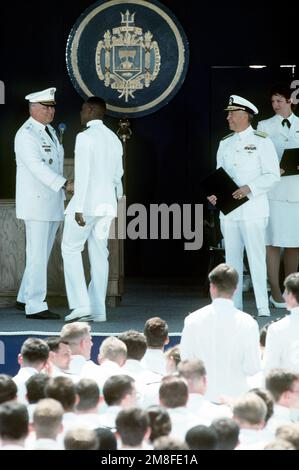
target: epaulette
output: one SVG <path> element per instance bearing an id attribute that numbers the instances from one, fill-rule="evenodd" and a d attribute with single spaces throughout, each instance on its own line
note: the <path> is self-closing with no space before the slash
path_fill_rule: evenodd
<path id="1" fill-rule="evenodd" d="M 223 137 L 221 140 L 224 140 L 228 138 L 229 137 L 233 136 L 235 133 L 233 133 L 235 132 L 231 133 Z"/>
<path id="2" fill-rule="evenodd" d="M 31 130 L 33 126 L 32 123 L 29 123 L 29 124 L 25 126 L 26 131 L 27 130 Z"/>
<path id="3" fill-rule="evenodd" d="M 265 138 L 269 135 L 267 133 L 262 131 L 256 131 L 258 130 L 254 131 L 254 135 L 256 135 L 263 138 Z"/>

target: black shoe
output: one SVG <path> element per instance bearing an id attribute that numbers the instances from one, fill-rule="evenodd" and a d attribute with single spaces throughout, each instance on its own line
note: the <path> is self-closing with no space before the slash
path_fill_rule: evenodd
<path id="1" fill-rule="evenodd" d="M 50 310 L 47 310 L 40 312 L 30 315 L 26 315 L 26 318 L 29 319 L 45 319 L 58 320 L 60 319 L 60 315 L 56 313 L 52 312 L 48 311 Z"/>
<path id="2" fill-rule="evenodd" d="M 19 310 L 25 311 L 25 306 L 26 304 L 22 302 L 16 301 L 15 307 Z"/>

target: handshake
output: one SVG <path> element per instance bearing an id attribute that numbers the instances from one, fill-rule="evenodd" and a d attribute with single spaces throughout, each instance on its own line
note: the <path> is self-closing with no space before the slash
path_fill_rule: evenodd
<path id="1" fill-rule="evenodd" d="M 64 189 L 68 192 L 72 194 L 74 194 L 74 181 L 73 179 L 69 179 L 67 180 L 66 180 L 63 186 Z"/>

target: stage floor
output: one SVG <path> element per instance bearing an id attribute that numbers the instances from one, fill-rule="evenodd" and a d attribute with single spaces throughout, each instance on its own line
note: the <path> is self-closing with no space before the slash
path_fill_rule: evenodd
<path id="1" fill-rule="evenodd" d="M 91 324 L 92 332 L 103 334 L 116 334 L 131 329 L 142 331 L 146 320 L 151 317 L 158 316 L 168 322 L 170 334 L 177 335 L 181 333 L 185 317 L 191 312 L 208 304 L 210 300 L 199 288 L 193 285 L 182 285 L 173 281 L 169 282 L 161 281 L 134 281 L 130 280 L 125 282 L 125 293 L 119 306 L 107 309 L 107 322 Z M 30 320 L 26 319 L 24 312 L 18 310 L 13 306 L 0 308 L 0 333 L 16 334 L 29 333 L 59 333 L 64 323 L 63 318 L 69 311 L 66 307 L 52 306 L 49 300 L 49 309 L 61 314 L 61 320 Z M 244 293 L 244 311 L 254 316 L 257 314 L 254 299 L 253 292 Z M 271 309 L 271 317 L 256 318 L 260 327 L 269 322 L 285 315 L 287 311 L 283 309 Z"/>

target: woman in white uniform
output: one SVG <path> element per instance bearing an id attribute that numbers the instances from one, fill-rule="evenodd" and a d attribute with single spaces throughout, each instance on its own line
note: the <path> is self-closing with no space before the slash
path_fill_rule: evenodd
<path id="1" fill-rule="evenodd" d="M 279 276 L 281 250 L 283 247 L 284 275 L 285 277 L 298 270 L 299 256 L 299 177 L 296 175 L 282 177 L 268 193 L 270 209 L 270 216 L 266 234 L 268 278 L 271 288 L 271 292 L 270 301 L 274 307 L 281 308 L 286 308 L 280 287 Z M 274 143 L 280 162 L 285 148 L 299 148 L 299 118 L 293 114 L 292 109 L 291 90 L 290 86 L 283 84 L 279 84 L 272 89 L 271 96 L 272 106 L 275 114 L 272 118 L 258 122 L 258 130 L 266 132 Z M 283 175 L 283 168 L 280 173 Z"/>

